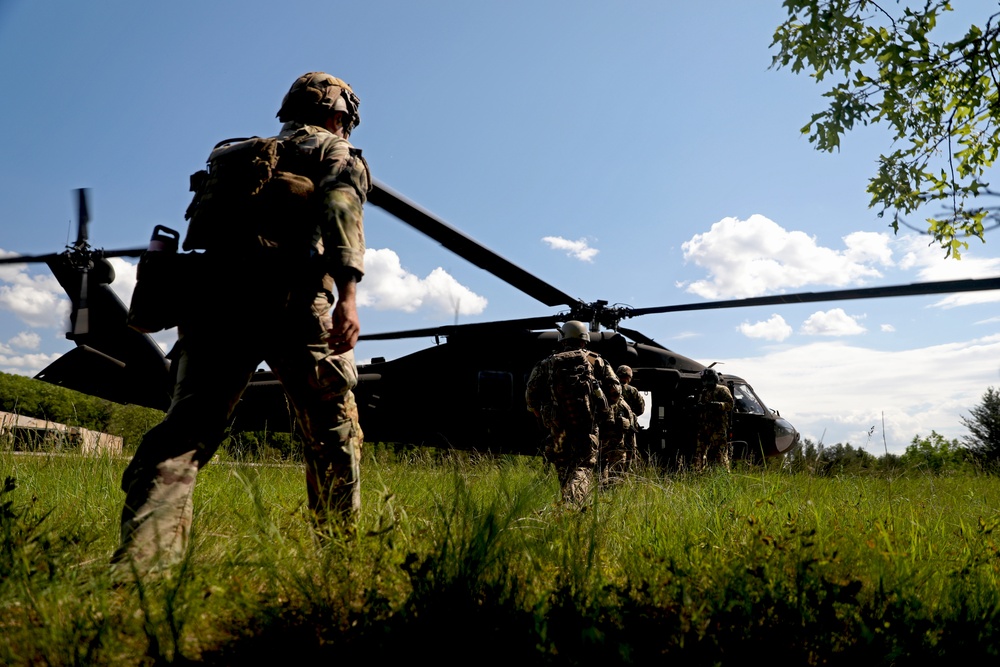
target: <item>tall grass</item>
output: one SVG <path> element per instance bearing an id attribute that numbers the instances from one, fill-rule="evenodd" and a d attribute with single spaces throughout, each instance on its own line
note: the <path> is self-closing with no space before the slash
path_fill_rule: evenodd
<path id="1" fill-rule="evenodd" d="M 315 533 L 306 513 L 303 472 L 296 466 L 210 465 L 198 477 L 194 539 L 187 561 L 167 578 L 114 586 L 106 562 L 115 545 L 122 494 L 117 483 L 126 460 L 107 458 L 24 456 L 0 452 L 0 480 L 10 479 L 0 498 L 0 664 L 134 664 L 194 661 L 206 664 L 239 664 L 270 659 L 407 659 L 428 656 L 445 663 L 503 659 L 535 664 L 641 664 L 672 657 L 697 665 L 766 660 L 768 665 L 861 662 L 868 664 L 925 664 L 927 657 L 995 659 L 998 652 L 1000 488 L 995 477 L 977 475 L 825 478 L 754 467 L 672 477 L 649 467 L 595 496 L 583 513 L 559 506 L 556 476 L 537 459 L 479 457 L 369 448 L 363 462 L 363 517 L 356 537 Z"/>

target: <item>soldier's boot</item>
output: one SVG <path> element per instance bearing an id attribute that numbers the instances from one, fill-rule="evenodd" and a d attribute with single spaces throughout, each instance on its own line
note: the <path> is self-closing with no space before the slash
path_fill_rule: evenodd
<path id="1" fill-rule="evenodd" d="M 132 468 L 133 474 L 126 473 L 123 483 L 127 495 L 121 518 L 120 543 L 112 557 L 112 577 L 119 581 L 128 581 L 137 575 L 141 577 L 164 571 L 183 560 L 187 552 L 193 515 L 192 496 L 199 466 L 196 449 L 157 463 L 154 470 L 145 471 L 138 467 Z"/>
<path id="2" fill-rule="evenodd" d="M 570 470 L 562 493 L 564 502 L 571 504 L 579 508 L 584 507 L 587 500 L 589 498 L 592 486 L 592 470 L 589 468 L 578 467 Z"/>
<path id="3" fill-rule="evenodd" d="M 328 525 L 331 520 L 337 522 L 337 527 L 350 534 L 355 530 L 361 507 L 359 460 L 363 438 L 360 426 L 356 420 L 349 420 L 329 430 L 322 441 L 306 448 L 306 481 L 309 507 L 320 528 L 332 528 Z"/>

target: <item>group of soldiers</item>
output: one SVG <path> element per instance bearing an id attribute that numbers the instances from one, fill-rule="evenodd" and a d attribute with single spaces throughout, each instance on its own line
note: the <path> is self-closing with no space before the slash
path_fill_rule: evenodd
<path id="1" fill-rule="evenodd" d="M 195 481 L 220 445 L 239 399 L 261 361 L 268 363 L 285 390 L 304 441 L 308 506 L 320 531 L 352 533 L 360 508 L 360 456 L 363 437 L 353 392 L 358 380 L 353 350 L 360 334 L 355 288 L 364 275 L 363 207 L 373 184 L 365 158 L 347 139 L 360 122 L 359 99 L 347 82 L 323 72 L 310 72 L 295 80 L 276 114 L 283 127 L 275 137 L 223 141 L 210 153 L 208 168 L 191 176 L 193 199 L 185 217 L 190 220 L 183 250 L 201 251 L 204 262 L 196 293 L 186 294 L 184 308 L 177 320 L 178 340 L 170 355 L 175 378 L 171 403 L 163 421 L 146 433 L 120 483 L 126 495 L 120 519 L 120 541 L 111 561 L 114 575 L 126 579 L 168 569 L 185 558 L 190 545 Z M 637 417 L 645 411 L 644 399 L 631 384 L 632 370 L 624 365 L 613 371 L 601 357 L 586 349 L 590 337 L 586 325 L 572 320 L 562 327 L 562 350 L 537 365 L 527 386 L 528 405 L 552 433 L 545 453 L 558 469 L 564 499 L 580 504 L 590 494 L 592 471 L 598 465 L 600 482 L 608 485 L 625 474 L 636 459 Z M 253 313 L 249 326 L 236 325 L 232 313 Z"/>
<path id="2" fill-rule="evenodd" d="M 529 376 L 525 394 L 527 406 L 547 432 L 545 458 L 554 465 L 558 473 L 563 501 L 581 507 L 592 492 L 593 473 L 596 469 L 599 485 L 605 487 L 624 478 L 638 459 L 637 434 L 639 430 L 638 418 L 646 410 L 643 395 L 632 385 L 633 369 L 623 364 L 615 370 L 597 353 L 588 349 L 589 331 L 585 324 L 572 320 L 565 323 L 560 329 L 560 349 L 537 364 Z M 684 408 L 692 417 L 694 447 L 690 462 L 692 470 L 699 471 L 714 463 L 729 469 L 731 456 L 730 419 L 734 402 L 730 391 L 714 368 L 706 368 L 701 375 L 701 387 Z"/>

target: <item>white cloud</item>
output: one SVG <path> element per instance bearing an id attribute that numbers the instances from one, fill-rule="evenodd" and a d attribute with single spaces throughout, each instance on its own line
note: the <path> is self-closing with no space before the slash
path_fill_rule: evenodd
<path id="1" fill-rule="evenodd" d="M 894 330 L 896 330 L 894 326 L 890 324 L 884 324 L 880 325 L 880 330 L 885 333 L 891 333 L 896 331 Z"/>
<path id="2" fill-rule="evenodd" d="M 7 341 L 11 347 L 27 350 L 36 350 L 40 348 L 41 337 L 36 333 L 32 332 L 22 331 Z"/>
<path id="3" fill-rule="evenodd" d="M 558 237 L 548 236 L 541 238 L 550 248 L 565 251 L 567 255 L 579 260 L 587 262 L 592 262 L 594 257 L 598 254 L 598 250 L 590 247 L 585 238 L 574 241 Z"/>
<path id="4" fill-rule="evenodd" d="M 908 236 L 899 240 L 898 244 L 904 254 L 899 263 L 900 268 L 908 270 L 916 270 L 920 281 L 940 281 L 966 279 L 991 278 L 1000 275 L 1000 258 L 977 258 L 970 252 L 964 253 L 961 259 L 945 258 L 942 250 L 936 245 L 929 245 L 925 236 Z M 969 292 L 946 295 L 932 306 L 946 308 L 1000 301 L 1000 290 Z"/>
<path id="5" fill-rule="evenodd" d="M 988 387 L 1000 384 L 1000 333 L 987 337 L 917 349 L 886 351 L 848 345 L 841 341 L 825 341 L 773 351 L 760 357 L 725 360 L 727 371 L 746 378 L 769 407 L 777 409 L 806 437 L 829 444 L 841 442 L 861 446 L 877 456 L 885 452 L 902 453 L 915 435 L 928 435 L 934 430 L 950 439 L 968 434 L 960 420 L 977 404 Z M 875 432 L 869 441 L 868 432 L 874 425 Z"/>
<path id="6" fill-rule="evenodd" d="M 38 353 L 32 353 L 23 355 L 4 354 L 0 354 L 0 370 L 5 373 L 22 375 L 33 376 L 61 356 L 61 353 L 50 354 Z"/>
<path id="7" fill-rule="evenodd" d="M 809 316 L 800 329 L 801 333 L 808 335 L 835 336 L 845 336 L 863 333 L 867 330 L 857 322 L 860 316 L 850 316 L 842 309 L 837 308 L 827 311 L 818 311 Z"/>
<path id="8" fill-rule="evenodd" d="M 775 314 L 765 321 L 759 321 L 753 324 L 745 321 L 739 325 L 738 330 L 743 334 L 749 338 L 771 340 L 780 342 L 788 338 L 793 332 L 792 328 L 779 314 Z"/>
<path id="9" fill-rule="evenodd" d="M 0 266 L 0 309 L 10 311 L 23 322 L 34 327 L 64 327 L 69 315 L 70 303 L 58 281 L 49 273 L 33 275 L 25 264 Z"/>
<path id="10" fill-rule="evenodd" d="M 137 263 L 132 263 L 120 258 L 108 258 L 108 262 L 112 265 L 115 273 L 115 278 L 110 287 L 126 307 L 130 304 L 136 281 Z"/>
<path id="11" fill-rule="evenodd" d="M 456 313 L 466 315 L 483 313 L 488 301 L 461 284 L 440 267 L 435 269 L 426 277 L 422 279 L 404 269 L 397 254 L 389 249 L 367 249 L 365 253 L 365 277 L 358 287 L 358 304 L 381 310 L 399 310 L 411 313 L 423 308 L 438 314 L 452 315 Z"/>
<path id="12" fill-rule="evenodd" d="M 685 260 L 709 271 L 709 279 L 678 284 L 689 292 L 708 298 L 745 298 L 813 284 L 844 286 L 883 276 L 878 267 L 892 266 L 891 238 L 886 233 L 856 232 L 843 237 L 845 249 L 835 250 L 817 245 L 815 238 L 798 231 L 788 231 L 762 215 L 754 215 L 745 220 L 729 217 L 714 224 L 707 233 L 696 235 L 682 245 Z"/>

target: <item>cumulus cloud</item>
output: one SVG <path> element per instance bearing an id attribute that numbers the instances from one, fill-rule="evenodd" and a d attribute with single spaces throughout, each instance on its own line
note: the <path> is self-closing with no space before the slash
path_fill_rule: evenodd
<path id="1" fill-rule="evenodd" d="M 937 245 L 929 244 L 924 236 L 911 236 L 900 239 L 898 244 L 903 256 L 899 262 L 899 267 L 906 270 L 915 270 L 920 281 L 940 281 L 966 279 L 991 278 L 1000 275 L 1000 258 L 980 258 L 969 252 L 963 254 L 961 259 L 945 258 L 943 252 Z M 944 296 L 932 306 L 946 308 L 1000 301 L 1000 290 L 958 293 Z"/>
<path id="2" fill-rule="evenodd" d="M 121 258 L 108 258 L 115 272 L 115 278 L 110 286 L 112 290 L 126 307 L 130 304 L 136 281 L 137 263 L 133 263 Z"/>
<path id="3" fill-rule="evenodd" d="M 9 311 L 26 324 L 35 327 L 64 327 L 69 314 L 70 304 L 57 280 L 50 273 L 34 274 L 30 271 L 28 265 L 0 265 L 0 309 Z"/>
<path id="4" fill-rule="evenodd" d="M 880 330 L 885 333 L 891 333 L 896 331 L 894 330 L 896 330 L 894 326 L 890 324 L 883 324 L 880 326 Z"/>
<path id="5" fill-rule="evenodd" d="M 410 313 L 425 309 L 437 314 L 455 314 L 470 315 L 482 313 L 487 305 L 487 299 L 475 293 L 461 284 L 440 267 L 435 269 L 423 279 L 403 269 L 398 254 L 389 249 L 367 249 L 365 255 L 366 275 L 358 287 L 358 304 L 381 310 L 399 310 Z"/>
<path id="6" fill-rule="evenodd" d="M 837 308 L 827 311 L 819 311 L 810 315 L 800 328 L 800 332 L 807 335 L 834 336 L 845 336 L 863 333 L 867 330 L 858 322 L 859 316 L 850 316 L 842 308 Z"/>
<path id="7" fill-rule="evenodd" d="M 843 237 L 844 248 L 840 250 L 819 246 L 815 238 L 799 231 L 789 231 L 762 215 L 754 215 L 746 220 L 728 217 L 714 224 L 707 233 L 696 235 L 682 245 L 684 259 L 708 270 L 711 276 L 707 279 L 678 284 L 690 292 L 706 298 L 748 298 L 791 288 L 795 289 L 814 284 L 846 286 L 882 276 L 880 268 L 892 266 L 891 238 L 884 233 L 856 232 Z"/>
<path id="8" fill-rule="evenodd" d="M 745 321 L 739 325 L 738 330 L 743 334 L 749 338 L 758 339 L 771 340 L 780 342 L 788 338 L 793 332 L 792 328 L 779 314 L 775 314 L 765 321 L 759 321 L 753 324 Z"/>
<path id="9" fill-rule="evenodd" d="M 32 332 L 22 331 L 7 341 L 12 348 L 17 348 L 27 350 L 36 350 L 40 348 L 41 337 L 36 333 Z"/>
<path id="10" fill-rule="evenodd" d="M 548 245 L 552 249 L 565 251 L 567 255 L 576 259 L 587 262 L 592 262 L 594 257 L 598 254 L 599 250 L 590 247 L 586 239 L 580 239 L 575 241 L 553 236 L 542 237 L 542 241 Z"/>
<path id="11" fill-rule="evenodd" d="M 747 378 L 768 407 L 778 409 L 805 437 L 828 444 L 845 443 L 866 447 L 872 454 L 880 455 L 886 451 L 901 454 L 915 435 L 929 435 L 932 429 L 952 440 L 968 433 L 959 419 L 980 402 L 986 388 L 995 384 L 999 365 L 983 361 L 1000 359 L 1000 334 L 929 347 L 891 351 L 849 345 L 842 341 L 821 341 L 802 346 L 783 348 L 758 357 L 724 360 L 726 371 Z M 868 432 L 874 426 L 876 431 L 869 440 Z"/>
<path id="12" fill-rule="evenodd" d="M 29 376 L 33 376 L 61 356 L 60 353 L 51 354 L 35 353 L 21 355 L 0 353 L 0 370 L 5 373 Z"/>

